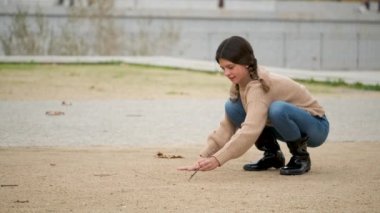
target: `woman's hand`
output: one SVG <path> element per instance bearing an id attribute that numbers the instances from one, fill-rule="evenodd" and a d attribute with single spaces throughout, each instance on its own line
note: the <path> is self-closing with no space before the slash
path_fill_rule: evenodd
<path id="1" fill-rule="evenodd" d="M 210 171 L 220 166 L 220 164 L 218 160 L 215 157 L 211 156 L 213 157 L 205 158 L 201 158 L 193 165 L 189 166 L 185 166 L 177 168 L 177 170 L 184 171 L 198 171 L 196 170 L 203 171 Z"/>

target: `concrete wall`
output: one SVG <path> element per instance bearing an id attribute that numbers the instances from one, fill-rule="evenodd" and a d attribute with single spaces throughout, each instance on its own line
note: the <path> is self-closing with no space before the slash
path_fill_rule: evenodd
<path id="1" fill-rule="evenodd" d="M 225 38 L 232 35 L 240 35 L 245 37 L 252 43 L 257 57 L 260 63 L 272 66 L 321 70 L 380 70 L 380 15 L 375 12 L 360 13 L 356 3 L 347 3 L 329 2 L 325 3 L 285 1 L 286 2 L 270 1 L 227 0 L 225 9 L 221 10 L 217 9 L 217 1 L 205 0 L 158 0 L 153 2 L 148 0 L 118 1 L 114 2 L 119 5 L 107 17 L 119 31 L 118 39 L 121 39 L 119 55 L 132 55 L 136 54 L 155 55 L 164 55 L 200 59 L 213 60 L 215 50 L 220 42 Z M 45 4 L 40 5 L 50 28 L 57 32 L 65 26 L 70 12 L 68 8 L 55 6 L 53 1 L 44 0 Z M 0 35 L 9 34 L 9 26 L 18 9 L 12 3 L 0 8 L 0 16 L 1 22 Z M 86 18 L 79 15 L 77 22 L 77 29 L 78 35 L 89 40 L 95 39 L 95 32 L 92 28 L 92 24 Z M 30 3 L 23 10 L 29 10 L 28 19 L 32 27 L 35 8 Z M 89 48 L 85 55 L 98 55 L 96 50 Z"/>

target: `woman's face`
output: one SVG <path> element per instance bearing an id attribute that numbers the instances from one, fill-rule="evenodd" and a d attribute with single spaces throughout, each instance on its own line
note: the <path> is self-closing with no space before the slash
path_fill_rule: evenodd
<path id="1" fill-rule="evenodd" d="M 244 65 L 236 64 L 228 60 L 224 59 L 219 59 L 219 64 L 224 74 L 232 83 L 237 84 L 243 84 L 249 81 L 250 79 L 249 73 L 247 67 Z"/>

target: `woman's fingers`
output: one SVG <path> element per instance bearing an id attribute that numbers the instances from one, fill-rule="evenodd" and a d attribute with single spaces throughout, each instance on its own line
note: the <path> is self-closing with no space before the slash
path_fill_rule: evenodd
<path id="1" fill-rule="evenodd" d="M 198 163 L 200 168 L 198 169 L 202 171 L 207 171 L 215 169 L 217 166 L 218 168 L 218 162 L 214 159 L 216 158 L 205 158 L 198 161 Z"/>
<path id="2" fill-rule="evenodd" d="M 191 166 L 185 166 L 177 168 L 177 170 L 182 171 L 194 171 L 198 170 L 203 171 L 207 171 L 212 170 L 219 166 L 219 165 L 215 158 L 200 158 L 195 164 Z"/>
<path id="3" fill-rule="evenodd" d="M 188 166 L 185 166 L 177 168 L 177 170 L 182 171 L 190 171 L 190 167 Z"/>
<path id="4" fill-rule="evenodd" d="M 194 166 L 185 166 L 177 168 L 177 170 L 182 171 L 194 171 L 199 169 L 199 167 L 192 165 Z"/>

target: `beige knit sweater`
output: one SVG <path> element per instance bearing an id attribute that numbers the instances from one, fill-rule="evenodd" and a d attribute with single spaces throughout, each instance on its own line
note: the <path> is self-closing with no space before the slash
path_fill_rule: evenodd
<path id="1" fill-rule="evenodd" d="M 216 157 L 221 166 L 231 159 L 237 158 L 244 154 L 255 142 L 261 133 L 266 124 L 271 122 L 267 119 L 268 109 L 271 103 L 278 100 L 287 102 L 295 105 L 307 111 L 313 115 L 322 117 L 325 113 L 323 108 L 319 105 L 317 101 L 304 86 L 287 77 L 266 71 L 264 67 L 259 67 L 258 71 L 259 77 L 265 81 L 270 88 L 269 92 L 264 92 L 258 80 L 253 80 L 246 85 L 245 88 L 240 88 L 240 95 L 243 106 L 246 112 L 246 117 L 240 129 L 236 129 L 226 115 L 220 123 L 220 126 L 209 135 L 207 141 L 207 146 L 199 153 L 203 157 L 208 157 L 212 156 Z"/>

